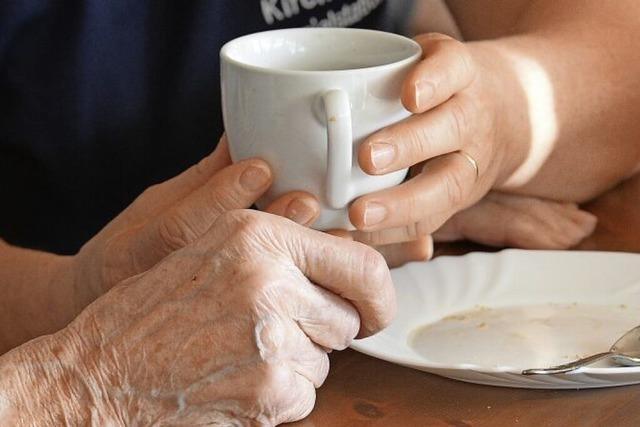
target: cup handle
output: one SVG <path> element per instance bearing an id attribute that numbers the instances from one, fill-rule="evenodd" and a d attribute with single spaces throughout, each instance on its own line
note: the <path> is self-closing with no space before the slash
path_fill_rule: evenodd
<path id="1" fill-rule="evenodd" d="M 348 94 L 343 90 L 335 89 L 326 92 L 323 96 L 326 118 L 328 139 L 327 150 L 326 195 L 328 205 L 334 209 L 344 209 L 351 199 L 350 189 L 351 185 L 353 145 L 351 111 Z"/>

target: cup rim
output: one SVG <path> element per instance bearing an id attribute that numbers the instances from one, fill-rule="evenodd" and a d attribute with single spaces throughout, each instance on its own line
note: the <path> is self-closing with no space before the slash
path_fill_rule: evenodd
<path id="1" fill-rule="evenodd" d="M 366 72 L 383 70 L 386 68 L 393 68 L 402 66 L 406 64 L 414 62 L 422 56 L 422 47 L 415 41 L 402 35 L 394 33 L 376 30 L 356 28 L 326 27 L 301 27 L 262 31 L 241 36 L 225 43 L 220 50 L 220 57 L 221 61 L 231 64 L 237 67 L 256 72 L 267 73 L 273 75 L 306 75 L 348 74 L 355 72 Z M 262 37 L 266 34 L 283 33 L 308 32 L 308 31 L 331 32 L 352 32 L 367 33 L 378 36 L 382 36 L 395 39 L 403 42 L 408 46 L 415 48 L 415 52 L 409 56 L 400 60 L 384 64 L 364 67 L 333 70 L 296 70 L 265 67 L 238 60 L 232 57 L 229 52 L 233 47 L 236 44 L 249 39 Z"/>

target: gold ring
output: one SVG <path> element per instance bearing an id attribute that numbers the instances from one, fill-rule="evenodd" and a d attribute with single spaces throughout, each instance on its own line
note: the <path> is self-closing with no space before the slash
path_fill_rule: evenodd
<path id="1" fill-rule="evenodd" d="M 470 155 L 466 152 L 462 150 L 459 150 L 455 152 L 463 156 L 473 168 L 475 172 L 475 182 L 478 180 L 479 176 L 479 168 L 477 163 L 475 159 Z"/>

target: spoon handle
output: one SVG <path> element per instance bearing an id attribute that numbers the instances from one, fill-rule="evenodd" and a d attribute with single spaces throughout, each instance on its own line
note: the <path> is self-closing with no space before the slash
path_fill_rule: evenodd
<path id="1" fill-rule="evenodd" d="M 617 353 L 609 351 L 606 352 L 595 354 L 569 363 L 547 368 L 529 369 L 522 371 L 522 375 L 535 375 L 556 374 L 560 374 L 570 372 L 582 367 L 610 357 Z"/>

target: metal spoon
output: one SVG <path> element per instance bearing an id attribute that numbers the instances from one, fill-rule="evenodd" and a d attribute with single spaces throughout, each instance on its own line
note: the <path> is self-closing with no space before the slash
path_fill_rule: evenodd
<path id="1" fill-rule="evenodd" d="M 522 375 L 528 375 L 561 374 L 573 371 L 581 367 L 589 365 L 601 360 L 611 358 L 616 363 L 623 366 L 640 366 L 640 325 L 627 332 L 616 341 L 607 352 L 600 353 L 590 356 L 565 364 L 547 368 L 529 369 L 522 371 Z"/>

